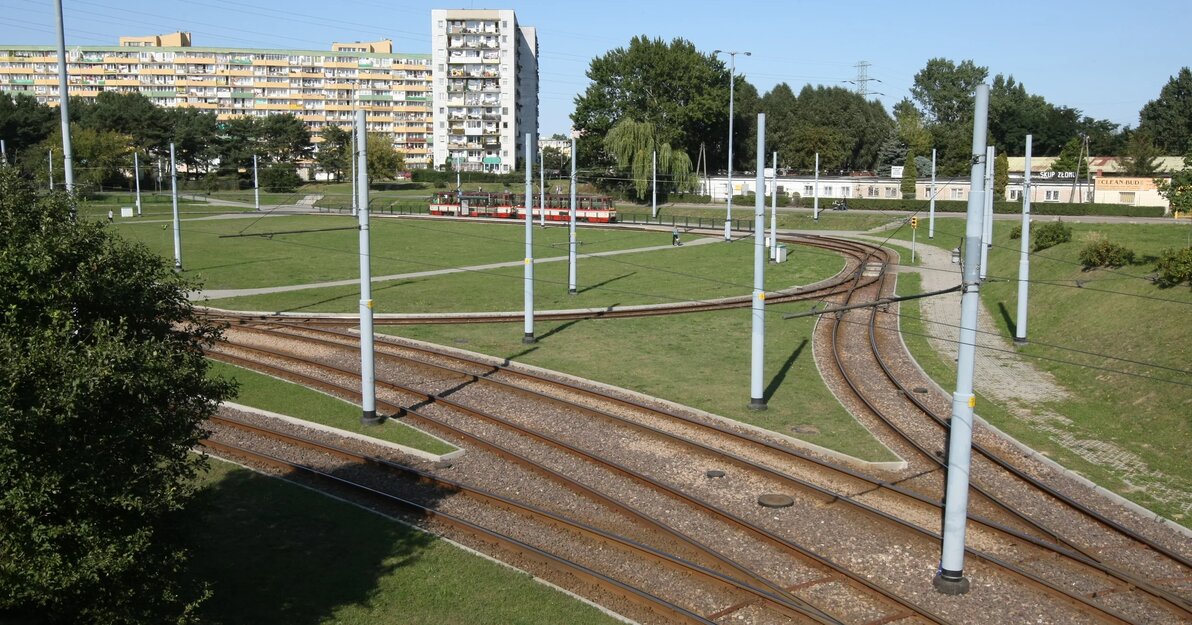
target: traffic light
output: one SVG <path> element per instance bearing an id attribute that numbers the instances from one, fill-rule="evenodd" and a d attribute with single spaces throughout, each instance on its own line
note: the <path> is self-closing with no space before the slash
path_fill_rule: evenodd
<path id="1" fill-rule="evenodd" d="M 918 217 L 911 217 L 910 222 L 912 229 L 917 229 L 918 225 Z"/>

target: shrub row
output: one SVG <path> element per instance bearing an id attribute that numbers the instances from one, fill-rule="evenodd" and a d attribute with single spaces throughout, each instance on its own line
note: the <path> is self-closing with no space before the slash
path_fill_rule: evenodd
<path id="1" fill-rule="evenodd" d="M 1080 216 L 1085 215 L 1106 216 L 1163 217 L 1164 207 L 1140 207 L 1110 204 L 1072 203 L 1032 203 L 1031 210 L 1034 215 Z M 859 209 L 928 212 L 930 205 L 929 200 L 874 199 L 868 198 L 849 198 L 848 203 L 850 208 Z M 936 212 L 953 213 L 963 213 L 967 211 L 967 201 L 937 200 L 935 204 Z M 1002 214 L 1020 214 L 1022 209 L 1021 201 L 995 201 L 993 204 L 994 212 Z M 825 198 L 821 198 L 821 206 L 825 205 Z"/>

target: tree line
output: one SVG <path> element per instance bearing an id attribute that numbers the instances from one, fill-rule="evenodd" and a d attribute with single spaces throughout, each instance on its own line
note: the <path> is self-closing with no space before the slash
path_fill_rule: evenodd
<path id="1" fill-rule="evenodd" d="M 999 154 L 1024 155 L 1025 134 L 1032 134 L 1034 156 L 1068 156 L 1058 166 L 1073 168 L 1085 137 L 1091 154 L 1122 155 L 1127 172 L 1144 176 L 1154 172 L 1156 156 L 1181 155 L 1192 149 L 1192 73 L 1185 67 L 1141 111 L 1138 129 L 1087 116 L 1076 108 L 1054 104 L 1031 92 L 1011 75 L 989 76 L 989 69 L 972 62 L 934 58 L 915 75 L 910 94 L 895 105 L 891 115 L 880 102 L 838 86 L 806 85 L 797 90 L 783 82 L 762 95 L 743 75 L 733 75 L 733 170 L 752 170 L 756 161 L 756 114 L 766 112 L 767 149 L 779 151 L 781 168 L 810 172 L 818 152 L 821 171 L 836 173 L 863 171 L 888 175 L 892 165 L 906 164 L 921 172 L 928 170 L 932 148 L 937 152 L 937 169 L 942 176 L 964 175 L 969 169 L 974 91 L 978 83 L 990 82 L 989 141 Z M 723 59 L 697 49 L 689 40 L 639 37 L 592 60 L 587 73 L 591 84 L 576 99 L 572 119 L 578 138 L 578 161 L 605 188 L 621 188 L 646 197 L 653 154 L 659 152 L 659 170 L 667 190 L 684 191 L 691 186 L 694 169 L 718 174 L 728 166 L 730 69 Z"/>
<path id="2" fill-rule="evenodd" d="M 203 181 L 210 186 L 252 186 L 253 156 L 257 157 L 261 187 L 274 190 L 291 190 L 300 183 L 296 165 L 311 161 L 337 181 L 351 168 L 350 155 L 351 133 L 333 124 L 320 131 L 322 143 L 318 152 L 306 123 L 289 113 L 255 117 L 245 116 L 221 120 L 212 112 L 188 107 L 159 107 L 139 93 L 104 92 L 91 101 L 72 97 L 69 103 L 73 168 L 77 187 L 84 191 L 127 188 L 132 184 L 134 151 L 140 156 L 142 183 L 149 183 L 156 175 L 168 175 L 168 169 L 158 167 L 159 160 L 167 166 L 171 143 L 184 178 Z M 26 94 L 0 94 L 0 138 L 5 138 L 9 161 L 31 178 L 44 185 L 49 181 L 51 151 L 56 181 L 62 181 L 63 163 L 60 116 L 57 107 L 41 104 Z M 400 155 L 384 135 L 370 133 L 367 141 L 370 176 L 390 180 L 404 166 Z"/>

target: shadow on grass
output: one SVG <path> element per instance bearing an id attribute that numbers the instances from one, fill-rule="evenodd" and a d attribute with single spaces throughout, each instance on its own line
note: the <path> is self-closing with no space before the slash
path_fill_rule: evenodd
<path id="1" fill-rule="evenodd" d="M 297 312 L 321 305 L 348 299 L 359 301 L 359 290 L 354 292 L 317 301 L 302 304 L 292 307 L 280 310 L 277 312 Z M 378 287 L 374 286 L 371 292 L 375 293 L 399 287 L 417 283 L 420 280 L 412 280 L 410 281 L 399 281 Z"/>
<path id="2" fill-rule="evenodd" d="M 585 293 L 589 291 L 606 285 L 615 281 L 635 275 L 638 272 L 630 272 L 630 273 L 610 278 L 606 280 L 578 290 L 579 294 Z"/>
<path id="3" fill-rule="evenodd" d="M 583 319 L 575 319 L 558 325 L 549 331 L 537 337 L 539 340 L 543 340 L 567 329 L 583 321 Z"/>
<path id="4" fill-rule="evenodd" d="M 807 339 L 803 339 L 797 347 L 795 348 L 775 374 L 766 388 L 763 395 L 764 399 L 768 402 L 779 388 L 785 379 L 794 363 L 798 358 L 808 342 Z"/>
<path id="5" fill-rule="evenodd" d="M 1016 328 L 1016 323 L 1009 310 L 1004 302 L 998 302 L 998 306 L 1000 314 L 1011 336 L 1016 336 L 1017 331 Z"/>
<path id="6" fill-rule="evenodd" d="M 214 594 L 201 608 L 203 622 L 218 625 L 238 623 L 312 625 L 328 621 L 340 606 L 367 603 L 377 590 L 377 580 L 401 567 L 412 565 L 434 538 L 406 527 L 345 506 L 331 505 L 321 496 L 251 472 L 235 470 L 201 491 L 192 503 L 189 534 L 195 542 L 190 570 L 195 579 L 210 582 Z"/>

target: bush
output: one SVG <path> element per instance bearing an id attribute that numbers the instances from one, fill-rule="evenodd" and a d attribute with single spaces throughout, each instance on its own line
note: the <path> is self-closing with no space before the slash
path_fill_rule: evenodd
<path id="1" fill-rule="evenodd" d="M 751 207 L 755 205 L 756 197 L 753 193 L 740 196 L 741 200 L 735 200 L 733 204 L 742 206 Z M 776 203 L 777 206 L 785 207 L 789 205 L 790 199 L 784 194 L 777 196 Z M 771 205 L 771 196 L 766 195 L 763 200 L 764 207 L 768 210 Z"/>
<path id="2" fill-rule="evenodd" d="M 277 193 L 290 193 L 296 191 L 303 182 L 296 172 L 296 167 L 291 163 L 274 163 L 259 172 L 259 183 L 262 190 Z"/>
<path id="3" fill-rule="evenodd" d="M 1032 245 L 1032 251 L 1037 252 L 1059 244 L 1071 241 L 1072 233 L 1072 229 L 1061 221 L 1056 221 L 1044 224 L 1037 228 L 1034 233 Z"/>
<path id="4" fill-rule="evenodd" d="M 1164 208 L 1156 206 L 1132 206 L 1111 204 L 1063 203 L 1032 203 L 1032 214 L 1037 215 L 1075 216 L 1094 215 L 1147 217 L 1163 217 Z M 868 198 L 848 198 L 849 208 L 858 209 L 893 211 L 897 210 L 926 213 L 929 209 L 930 202 L 925 200 L 882 199 Z M 948 213 L 963 213 L 967 211 L 967 201 L 937 199 L 935 205 L 937 212 Z M 1021 214 L 1022 205 L 1020 201 L 994 201 L 994 212 L 998 214 Z M 826 198 L 820 197 L 821 205 Z"/>
<path id="5" fill-rule="evenodd" d="M 1185 282 L 1192 286 L 1192 246 L 1181 249 L 1167 249 L 1162 252 L 1155 268 L 1158 273 L 1156 281 L 1160 286 L 1166 288 L 1175 286 Z"/>
<path id="6" fill-rule="evenodd" d="M 1017 225 L 1013 226 L 1009 234 L 1009 238 L 1012 240 L 1017 240 L 1021 238 L 1022 234 L 1022 228 L 1021 223 Z"/>
<path id="7" fill-rule="evenodd" d="M 1085 246 L 1080 252 L 1079 259 L 1086 270 L 1097 267 L 1120 267 L 1132 263 L 1135 256 L 1133 251 L 1121 245 L 1113 243 L 1106 239 L 1102 238 L 1094 241 Z"/>

